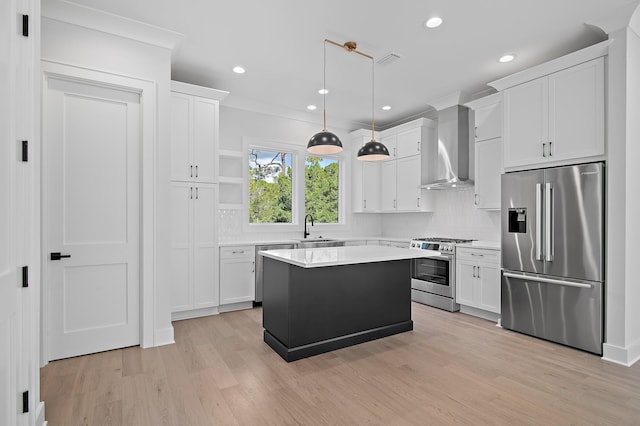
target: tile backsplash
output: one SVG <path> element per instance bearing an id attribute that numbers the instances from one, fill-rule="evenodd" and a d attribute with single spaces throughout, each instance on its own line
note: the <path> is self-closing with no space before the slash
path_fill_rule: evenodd
<path id="1" fill-rule="evenodd" d="M 434 213 L 414 213 L 382 215 L 382 222 L 383 236 L 404 237 L 435 237 L 466 238 L 478 240 L 500 241 L 500 211 L 489 211 L 476 209 L 474 205 L 474 194 L 473 187 L 461 190 L 440 190 L 436 192 L 436 207 Z"/>

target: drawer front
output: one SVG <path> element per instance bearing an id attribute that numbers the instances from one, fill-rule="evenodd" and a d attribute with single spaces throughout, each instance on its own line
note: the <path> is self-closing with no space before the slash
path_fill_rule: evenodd
<path id="1" fill-rule="evenodd" d="M 222 247 L 220 250 L 220 259 L 241 258 L 255 258 L 255 250 L 254 246 L 229 246 L 227 247 Z"/>
<path id="2" fill-rule="evenodd" d="M 499 264 L 500 252 L 499 250 L 483 249 L 458 248 L 456 251 L 456 260 L 466 260 L 476 262 L 485 262 Z"/>

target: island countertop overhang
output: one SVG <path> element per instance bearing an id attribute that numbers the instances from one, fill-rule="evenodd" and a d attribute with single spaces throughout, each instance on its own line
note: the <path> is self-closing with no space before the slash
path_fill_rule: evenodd
<path id="1" fill-rule="evenodd" d="M 269 258 L 305 268 L 311 268 L 344 265 L 403 260 L 439 256 L 441 252 L 429 250 L 420 250 L 381 246 L 346 246 L 342 247 L 332 247 L 297 249 L 288 249 L 260 251 L 258 254 Z"/>

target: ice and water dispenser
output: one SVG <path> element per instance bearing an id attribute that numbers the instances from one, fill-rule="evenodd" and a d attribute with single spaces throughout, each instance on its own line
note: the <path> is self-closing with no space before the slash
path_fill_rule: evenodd
<path id="1" fill-rule="evenodd" d="M 527 233 L 527 208 L 508 208 L 508 233 Z"/>

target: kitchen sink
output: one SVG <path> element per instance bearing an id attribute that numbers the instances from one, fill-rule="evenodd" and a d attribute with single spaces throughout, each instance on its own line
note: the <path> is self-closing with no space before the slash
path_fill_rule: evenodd
<path id="1" fill-rule="evenodd" d="M 297 248 L 310 248 L 331 247 L 336 247 L 345 246 L 344 241 L 333 240 L 329 239 L 308 239 L 306 240 L 300 240 L 297 244 Z"/>

